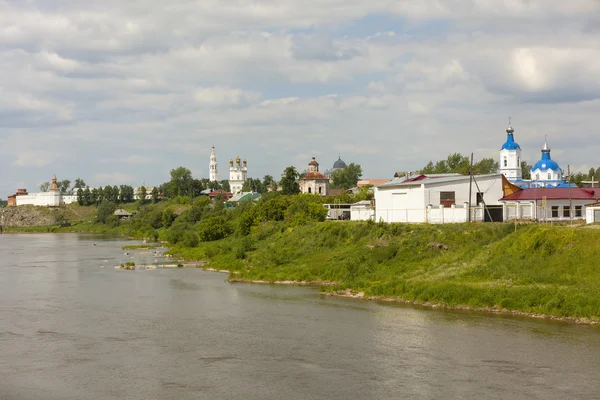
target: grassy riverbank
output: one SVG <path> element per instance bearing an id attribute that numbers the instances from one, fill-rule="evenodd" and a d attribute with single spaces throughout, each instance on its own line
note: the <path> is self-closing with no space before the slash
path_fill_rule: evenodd
<path id="1" fill-rule="evenodd" d="M 53 211 L 69 217 L 70 226 L 22 227 L 16 231 L 117 233 L 138 239 L 167 241 L 172 247 L 170 252 L 188 260 L 207 260 L 209 268 L 232 271 L 235 279 L 272 282 L 290 281 L 328 283 L 324 290 L 332 292 L 364 292 L 364 296 L 451 307 L 527 313 L 600 322 L 600 230 L 577 227 L 538 225 L 486 224 L 411 225 L 342 221 L 324 221 L 326 211 L 322 206 L 323 199 L 313 195 L 285 196 L 270 192 L 257 203 L 246 202 L 230 207 L 219 201 L 212 203 L 205 197 L 186 201 L 175 199 L 154 204 L 137 206 L 135 216 L 128 220 L 109 219 L 101 223 L 94 209 L 74 207 Z"/>
<path id="2" fill-rule="evenodd" d="M 327 291 L 350 289 L 355 292 L 363 292 L 368 297 L 389 298 L 418 303 L 463 308 L 512 311 L 558 317 L 600 321 L 600 270 L 597 265 L 600 252 L 600 230 L 522 224 L 516 231 L 513 224 L 442 225 L 412 225 L 361 223 L 317 222 L 299 227 L 288 227 L 271 223 L 256 227 L 250 235 L 242 238 L 230 237 L 220 241 L 200 244 L 197 248 L 175 247 L 172 251 L 188 259 L 210 259 L 209 268 L 234 270 L 236 279 L 268 281 L 304 281 L 335 282 Z"/>

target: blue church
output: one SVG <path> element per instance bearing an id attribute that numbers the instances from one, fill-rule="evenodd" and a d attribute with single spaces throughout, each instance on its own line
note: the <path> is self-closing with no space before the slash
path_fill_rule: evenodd
<path id="1" fill-rule="evenodd" d="M 500 171 L 507 179 L 511 183 L 524 189 L 531 188 L 563 188 L 571 186 L 576 188 L 576 184 L 569 184 L 566 179 L 562 170 L 557 162 L 551 159 L 550 153 L 551 151 L 546 140 L 541 150 L 541 159 L 533 165 L 530 171 L 531 176 L 531 180 L 525 180 L 522 178 L 521 159 L 521 149 L 518 143 L 514 139 L 514 131 L 509 120 L 509 124 L 506 130 L 507 136 L 506 142 L 502 146 L 500 150 Z"/>

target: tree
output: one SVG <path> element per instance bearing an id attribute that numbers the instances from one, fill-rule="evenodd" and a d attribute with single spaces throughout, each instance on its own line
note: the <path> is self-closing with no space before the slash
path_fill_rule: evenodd
<path id="1" fill-rule="evenodd" d="M 265 189 L 265 192 L 267 192 L 272 184 L 275 184 L 276 186 L 276 183 L 274 179 L 271 175 L 265 175 L 263 179 L 263 185 Z"/>
<path id="2" fill-rule="evenodd" d="M 83 206 L 85 203 L 84 193 L 83 189 L 79 188 L 77 191 L 77 202 L 79 206 Z"/>
<path id="3" fill-rule="evenodd" d="M 165 228 L 169 228 L 172 224 L 176 218 L 176 216 L 174 210 L 170 207 L 168 207 L 163 211 L 162 216 L 162 224 Z"/>
<path id="4" fill-rule="evenodd" d="M 116 209 L 116 204 L 112 202 L 105 200 L 104 200 L 99 204 L 97 212 L 97 216 L 96 218 L 98 222 L 106 223 L 108 221 L 109 217 L 113 215 L 113 214 Z"/>
<path id="5" fill-rule="evenodd" d="M 220 183 L 220 185 L 221 189 L 227 192 L 231 192 L 231 188 L 228 180 L 222 180 Z"/>
<path id="6" fill-rule="evenodd" d="M 284 171 L 282 175 L 281 183 L 282 189 L 282 193 L 290 195 L 300 193 L 299 185 L 297 179 L 299 175 L 294 166 L 288 166 Z"/>
<path id="7" fill-rule="evenodd" d="M 68 193 L 71 181 L 67 179 L 66 180 L 62 180 L 57 182 L 57 184 L 59 188 L 61 194 L 65 194 Z"/>
<path id="8" fill-rule="evenodd" d="M 152 197 L 152 202 L 156 204 L 158 201 L 158 197 L 159 193 L 157 187 L 154 187 L 151 193 Z"/>
<path id="9" fill-rule="evenodd" d="M 453 153 L 448 156 L 446 160 L 437 161 L 435 164 L 432 160 L 422 169 L 418 172 L 424 174 L 435 174 L 456 173 L 466 175 L 470 174 L 470 157 L 463 156 L 459 153 Z M 483 159 L 473 164 L 473 174 L 488 174 L 497 173 L 499 169 L 499 163 L 491 158 L 483 158 Z"/>
<path id="10" fill-rule="evenodd" d="M 40 184 L 39 188 L 41 192 L 46 192 L 48 191 L 50 186 L 50 182 L 42 182 L 44 183 Z"/>
<path id="11" fill-rule="evenodd" d="M 143 186 L 142 185 L 139 189 L 138 197 L 141 205 L 145 204 L 146 200 L 147 192 L 146 188 Z"/>
<path id="12" fill-rule="evenodd" d="M 335 188 L 345 189 L 349 189 L 356 186 L 358 181 L 362 175 L 362 169 L 360 165 L 353 163 L 351 163 L 344 168 L 340 169 L 334 171 L 332 175 L 332 187 Z"/>
<path id="13" fill-rule="evenodd" d="M 121 202 L 128 203 L 133 201 L 134 199 L 134 189 L 132 186 L 126 185 L 121 185 L 120 188 L 119 199 Z"/>
<path id="14" fill-rule="evenodd" d="M 190 170 L 184 167 L 179 167 L 170 171 L 171 179 L 169 183 L 171 192 L 169 197 L 180 196 L 190 195 L 192 175 Z"/>
<path id="15" fill-rule="evenodd" d="M 75 181 L 74 185 L 74 189 L 83 189 L 87 186 L 83 179 L 81 178 L 77 178 Z"/>
<path id="16" fill-rule="evenodd" d="M 522 179 L 526 180 L 531 179 L 531 165 L 530 165 L 525 161 L 521 161 Z"/>
<path id="17" fill-rule="evenodd" d="M 92 200 L 91 191 L 88 186 L 86 188 L 83 192 L 84 204 L 82 204 L 87 206 L 92 205 Z"/>
<path id="18" fill-rule="evenodd" d="M 588 173 L 587 179 L 590 180 L 594 179 L 595 175 L 595 170 L 594 168 L 590 168 L 589 172 Z"/>
<path id="19" fill-rule="evenodd" d="M 190 190 L 191 190 L 190 194 L 189 194 L 192 199 L 195 197 L 200 195 L 202 191 L 206 189 L 206 187 L 203 181 L 198 179 L 192 179 L 190 183 Z"/>
<path id="20" fill-rule="evenodd" d="M 6 200 L 0 199 L 0 208 L 6 207 L 8 205 L 8 201 Z"/>
<path id="21" fill-rule="evenodd" d="M 244 183 L 243 187 L 242 188 L 242 192 L 253 192 L 262 193 L 266 192 L 266 186 L 262 183 L 260 179 L 258 179 L 248 178 Z"/>

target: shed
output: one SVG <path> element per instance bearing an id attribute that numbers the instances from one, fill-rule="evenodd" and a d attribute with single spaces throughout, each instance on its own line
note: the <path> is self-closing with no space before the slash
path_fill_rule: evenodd
<path id="1" fill-rule="evenodd" d="M 587 204 L 585 207 L 585 211 L 586 223 L 596 223 L 600 222 L 600 202 L 594 202 L 596 203 Z"/>
<path id="2" fill-rule="evenodd" d="M 350 208 L 351 220 L 358 220 L 362 221 L 373 220 L 375 219 L 375 209 L 371 201 L 367 200 L 363 200 L 356 203 L 352 204 Z"/>
<path id="3" fill-rule="evenodd" d="M 112 214 L 114 215 L 118 217 L 120 218 L 118 219 L 128 219 L 134 214 L 132 214 L 127 211 L 123 209 L 118 209 Z"/>

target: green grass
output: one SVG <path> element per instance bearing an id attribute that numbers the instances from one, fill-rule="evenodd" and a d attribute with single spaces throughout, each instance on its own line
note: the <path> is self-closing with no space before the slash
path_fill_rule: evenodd
<path id="1" fill-rule="evenodd" d="M 292 228 L 272 223 L 253 228 L 251 235 L 242 238 L 233 236 L 220 241 L 200 244 L 197 248 L 174 247 L 171 251 L 187 259 L 210 260 L 209 267 L 238 271 L 236 278 L 271 281 L 286 280 L 336 282 L 329 290 L 351 289 L 355 291 L 364 291 L 367 296 L 388 297 L 421 303 L 433 303 L 447 306 L 516 311 L 560 317 L 579 318 L 600 321 L 600 270 L 597 259 L 600 254 L 600 231 L 591 229 L 543 226 L 534 224 L 519 226 L 516 232 L 513 224 L 476 224 L 418 225 L 322 222 Z"/>
<path id="2" fill-rule="evenodd" d="M 152 245 L 127 245 L 122 247 L 123 250 L 129 250 L 148 249 L 156 249 L 156 246 Z"/>

